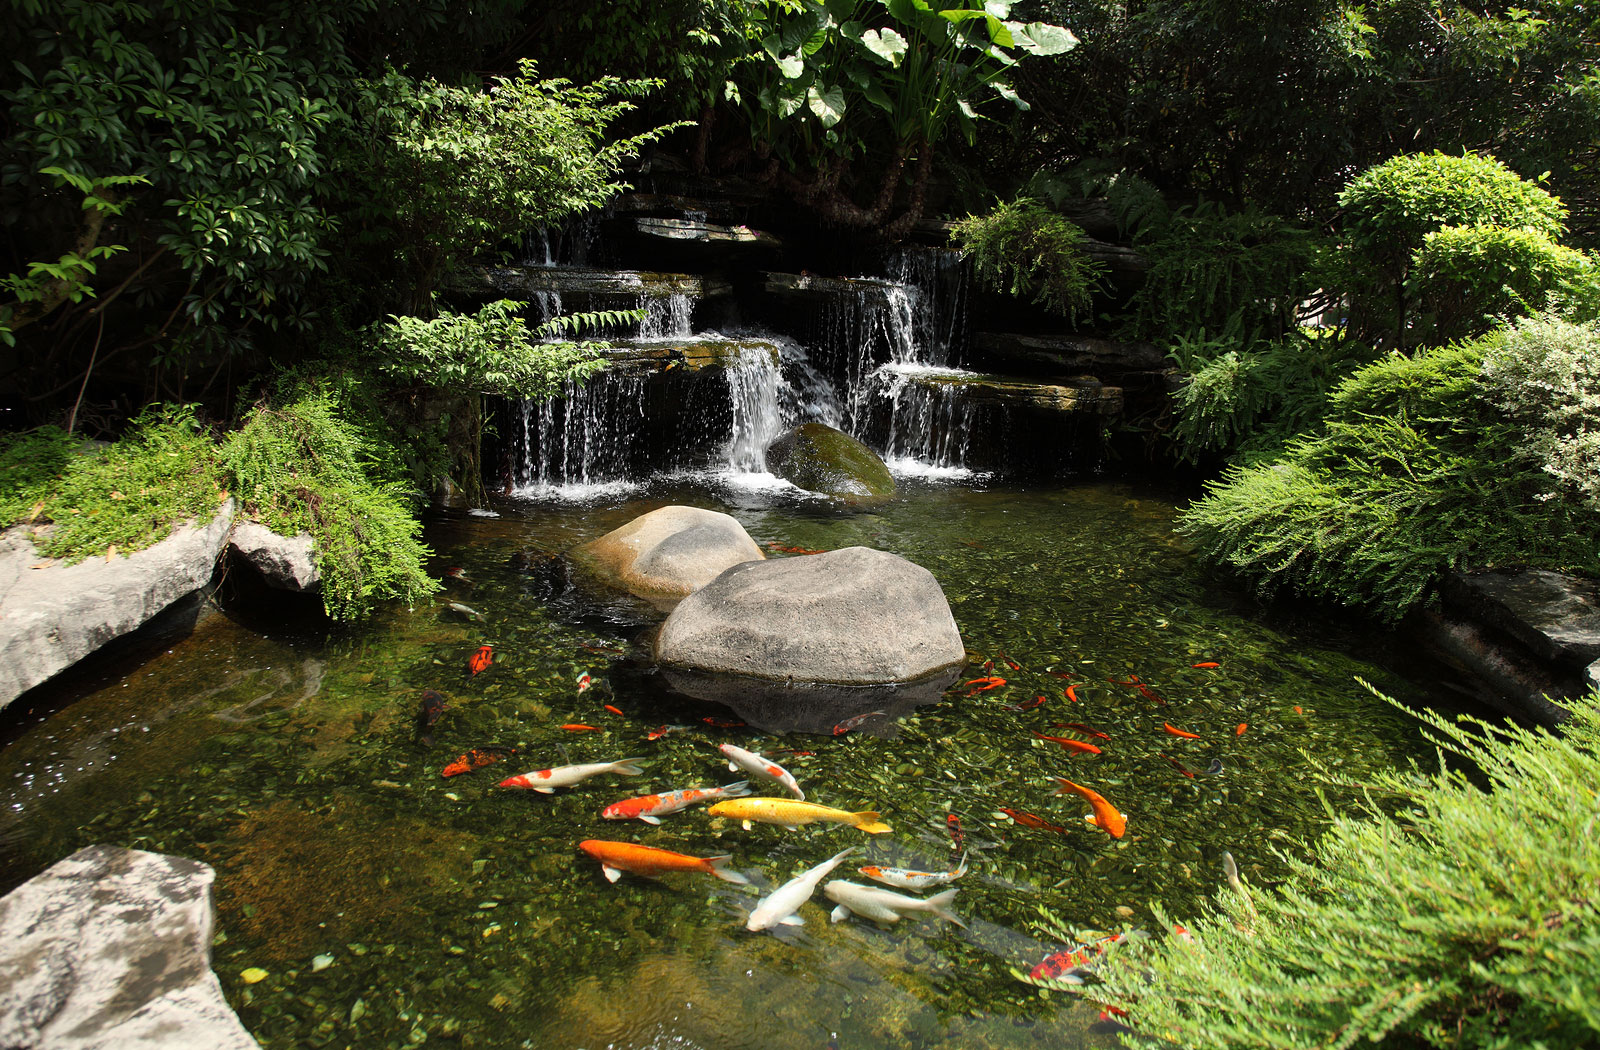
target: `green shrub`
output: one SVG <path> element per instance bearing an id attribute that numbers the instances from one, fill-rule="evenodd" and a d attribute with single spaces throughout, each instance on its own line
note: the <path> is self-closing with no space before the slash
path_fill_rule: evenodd
<path id="1" fill-rule="evenodd" d="M 1432 340 L 1443 341 L 1482 334 L 1508 318 L 1537 314 L 1559 303 L 1582 312 L 1586 288 L 1600 279 L 1594 261 L 1581 252 L 1561 246 L 1544 233 L 1530 229 L 1489 226 L 1450 226 L 1427 234 L 1412 263 L 1408 294 L 1417 301 L 1419 310 L 1433 313 Z"/>
<path id="2" fill-rule="evenodd" d="M 1498 332 L 1482 340 L 1407 357 L 1393 354 L 1354 373 L 1333 390 L 1320 433 L 1293 441 L 1276 461 L 1231 469 L 1180 517 L 1180 529 L 1194 538 L 1202 555 L 1233 570 L 1267 596 L 1287 591 L 1363 609 L 1382 619 L 1397 619 L 1420 600 L 1441 570 L 1470 562 L 1478 566 L 1521 563 L 1600 574 L 1600 519 L 1573 493 L 1518 451 L 1523 429 L 1485 398 L 1478 374 L 1487 351 L 1507 338 Z"/>
<path id="3" fill-rule="evenodd" d="M 30 518 L 37 504 L 44 500 L 52 483 L 66 466 L 80 446 L 80 442 L 57 427 L 49 426 L 25 432 L 0 435 L 0 529 Z"/>
<path id="4" fill-rule="evenodd" d="M 74 562 L 115 549 L 123 554 L 152 545 L 168 536 L 173 526 L 189 518 L 209 522 L 224 497 L 213 441 L 197 421 L 193 406 L 155 406 L 141 413 L 121 440 L 101 448 L 86 450 L 63 462 L 58 458 L 67 438 L 40 438 L 50 457 L 61 465 L 59 475 L 46 486 L 43 510 L 35 520 L 52 524 L 49 532 L 35 541 L 44 554 Z"/>
<path id="5" fill-rule="evenodd" d="M 246 512 L 285 536 L 308 531 L 313 537 L 325 610 L 335 619 L 355 619 L 367 614 L 376 600 L 392 598 L 409 601 L 434 592 L 439 585 L 423 571 L 429 551 L 419 540 L 420 529 L 402 484 L 372 478 L 364 464 L 371 459 L 370 442 L 345 413 L 344 406 L 327 393 L 306 389 L 281 407 L 258 405 L 223 444 L 220 456 Z"/>
<path id="6" fill-rule="evenodd" d="M 1454 724 L 1424 713 L 1444 753 L 1437 771 L 1410 769 L 1381 773 L 1360 786 L 1363 799 L 1352 814 L 1330 811 L 1333 826 L 1315 847 L 1280 856 L 1292 872 L 1276 887 L 1226 889 L 1206 914 L 1182 920 L 1190 938 L 1131 939 L 1109 958 L 1091 997 L 1127 1010 L 1141 1046 L 1147 1036 L 1179 1048 L 1308 1050 L 1357 1046 L 1575 1050 L 1600 1046 L 1600 835 L 1600 693 L 1578 701 L 1561 735 L 1463 718 Z"/>
<path id="7" fill-rule="evenodd" d="M 1564 488 L 1580 497 L 1591 511 L 1600 515 L 1600 322 L 1578 325 L 1545 318 L 1522 320 L 1485 355 L 1482 372 L 1487 397 L 1521 427 L 1514 444 L 1524 458 L 1555 479 Z"/>
<path id="8" fill-rule="evenodd" d="M 1024 297 L 1052 312 L 1073 320 L 1089 307 L 1103 268 L 1084 253 L 1087 236 L 1079 227 L 1035 201 L 1024 198 L 1000 204 L 986 216 L 970 216 L 956 223 L 951 235 L 962 251 L 971 257 L 975 273 L 987 287 L 1018 297 Z"/>

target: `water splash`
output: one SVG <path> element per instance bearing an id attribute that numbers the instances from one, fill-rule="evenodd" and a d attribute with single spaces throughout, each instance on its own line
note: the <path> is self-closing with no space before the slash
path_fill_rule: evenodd
<path id="1" fill-rule="evenodd" d="M 513 495 L 547 498 L 568 488 L 600 493 L 601 487 L 632 484 L 637 475 L 634 468 L 644 450 L 645 396 L 649 373 L 614 370 L 602 373 L 581 385 L 568 380 L 561 395 L 541 402 L 525 401 L 520 405 L 517 432 L 512 443 Z"/>
<path id="2" fill-rule="evenodd" d="M 689 295 L 679 293 L 664 297 L 641 297 L 637 307 L 646 311 L 646 317 L 640 322 L 636 338 L 645 341 L 690 337 L 695 298 Z"/>

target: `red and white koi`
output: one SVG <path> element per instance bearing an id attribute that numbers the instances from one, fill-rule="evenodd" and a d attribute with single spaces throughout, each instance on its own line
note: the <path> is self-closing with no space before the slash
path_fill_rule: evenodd
<path id="1" fill-rule="evenodd" d="M 601 817 L 611 820 L 637 819 L 648 824 L 659 825 L 661 816 L 673 813 L 695 804 L 721 798 L 743 797 L 752 793 L 746 780 L 714 788 L 693 788 L 632 798 L 614 803 L 602 810 Z"/>
<path id="2" fill-rule="evenodd" d="M 890 886 L 903 889 L 921 890 L 955 881 L 968 872 L 967 854 L 963 853 L 958 866 L 954 869 L 942 872 L 926 872 L 909 869 L 869 865 L 858 868 L 858 872 L 875 881 Z"/>
<path id="3" fill-rule="evenodd" d="M 529 789 L 543 793 L 551 793 L 554 788 L 570 786 L 586 778 L 604 773 L 616 773 L 626 775 L 640 775 L 645 771 L 637 764 L 647 760 L 642 758 L 627 758 L 611 762 L 576 764 L 548 768 L 514 776 L 500 782 L 499 787 Z"/>
<path id="4" fill-rule="evenodd" d="M 792 774 L 783 767 L 760 754 L 729 744 L 721 744 L 718 748 L 728 760 L 728 770 L 735 772 L 742 770 L 759 779 L 776 783 L 794 795 L 796 799 L 804 801 L 805 795 Z"/>

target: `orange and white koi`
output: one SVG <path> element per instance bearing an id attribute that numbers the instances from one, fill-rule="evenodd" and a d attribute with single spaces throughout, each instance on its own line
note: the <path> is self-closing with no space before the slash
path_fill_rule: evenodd
<path id="1" fill-rule="evenodd" d="M 1057 790 L 1057 794 L 1075 793 L 1087 800 L 1094 812 L 1085 816 L 1086 821 L 1104 830 L 1114 837 L 1120 839 L 1124 835 L 1126 827 L 1126 815 L 1121 813 L 1102 796 L 1092 790 L 1065 779 L 1057 777 L 1053 778 L 1060 786 Z"/>
<path id="2" fill-rule="evenodd" d="M 529 789 L 543 793 L 551 793 L 554 788 L 569 786 L 589 777 L 604 773 L 616 773 L 626 775 L 640 775 L 644 770 L 637 764 L 647 760 L 642 758 L 628 758 L 606 763 L 575 764 L 549 768 L 510 777 L 500 782 L 499 787 Z"/>
<path id="3" fill-rule="evenodd" d="M 661 816 L 676 812 L 694 804 L 720 798 L 732 798 L 752 794 L 747 781 L 740 781 L 715 788 L 693 788 L 626 799 L 607 806 L 601 813 L 602 818 L 612 820 L 635 819 L 653 825 L 659 825 Z"/>
<path id="4" fill-rule="evenodd" d="M 591 675 L 586 672 L 579 674 L 576 680 L 577 694 L 581 694 L 593 686 L 593 680 Z"/>
<path id="5" fill-rule="evenodd" d="M 924 872 L 910 869 L 869 865 L 858 868 L 858 872 L 875 881 L 898 888 L 920 890 L 954 881 L 967 873 L 968 869 L 967 855 L 963 853 L 958 866 L 950 870 L 942 872 Z"/>
<path id="6" fill-rule="evenodd" d="M 777 824 L 791 830 L 797 829 L 799 825 L 821 822 L 848 824 L 870 834 L 881 834 L 892 830 L 889 825 L 880 821 L 877 811 L 847 811 L 796 800 L 769 798 L 742 798 L 716 803 L 708 811 L 711 815 L 740 820 L 747 830 L 756 822 Z"/>
<path id="7" fill-rule="evenodd" d="M 728 760 L 728 770 L 736 772 L 742 770 L 759 779 L 773 782 L 793 794 L 796 799 L 804 801 L 805 796 L 793 775 L 783 767 L 758 753 L 749 751 L 730 744 L 722 744 L 718 748 Z"/>
<path id="8" fill-rule="evenodd" d="M 1061 981 L 1070 984 L 1081 984 L 1083 975 L 1093 973 L 1094 965 L 1109 947 L 1126 939 L 1129 934 L 1118 934 L 1055 952 L 1034 967 L 1028 975 L 1034 980 Z"/>
<path id="9" fill-rule="evenodd" d="M 591 839 L 579 842 L 579 848 L 600 862 L 607 881 L 615 883 L 624 870 L 649 877 L 676 871 L 698 872 L 708 874 L 739 885 L 746 885 L 750 881 L 745 876 L 726 867 L 732 860 L 731 854 L 700 858 L 661 849 L 624 842 Z"/>
<path id="10" fill-rule="evenodd" d="M 1058 743 L 1063 749 L 1074 753 L 1101 754 L 1101 749 L 1094 745 L 1067 737 L 1051 736 L 1036 731 L 1032 734 L 1042 740 Z"/>
<path id="11" fill-rule="evenodd" d="M 647 739 L 652 741 L 667 735 L 672 734 L 686 732 L 694 728 L 686 725 L 672 725 L 668 724 L 659 726 L 654 730 L 647 732 Z"/>

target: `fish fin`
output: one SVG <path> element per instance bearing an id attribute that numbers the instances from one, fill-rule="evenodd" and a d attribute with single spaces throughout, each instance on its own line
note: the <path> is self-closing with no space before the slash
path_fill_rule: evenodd
<path id="1" fill-rule="evenodd" d="M 1067 794 L 1080 794 L 1080 789 L 1076 784 L 1063 778 L 1054 777 L 1050 779 L 1054 779 L 1059 785 L 1056 790 L 1056 794 L 1060 795 Z"/>
<path id="2" fill-rule="evenodd" d="M 728 770 L 731 772 L 735 772 L 739 771 L 741 767 L 736 762 L 730 761 L 728 763 Z"/>
<path id="3" fill-rule="evenodd" d="M 778 920 L 778 924 L 788 926 L 805 926 L 805 919 L 797 914 L 791 914 Z"/>
<path id="4" fill-rule="evenodd" d="M 924 904 L 928 910 L 942 918 L 964 929 L 967 925 L 949 909 L 958 891 L 956 888 L 951 888 L 924 900 Z"/>
<path id="5" fill-rule="evenodd" d="M 531 789 L 537 792 L 545 794 L 553 794 L 555 789 L 548 787 L 538 786 Z"/>
<path id="6" fill-rule="evenodd" d="M 744 780 L 722 786 L 721 790 L 721 794 L 726 797 L 741 797 L 750 795 L 754 793 L 749 786 L 749 780 Z"/>
<path id="7" fill-rule="evenodd" d="M 850 912 L 846 905 L 840 904 L 833 909 L 831 913 L 831 923 L 838 923 L 844 921 L 848 916 Z"/>
<path id="8" fill-rule="evenodd" d="M 788 831 L 798 831 L 800 826 L 792 824 L 782 824 L 781 827 Z"/>
<path id="9" fill-rule="evenodd" d="M 641 814 L 638 818 L 641 821 L 651 825 L 660 825 L 661 822 L 659 818 L 654 816 Z"/>
<path id="10" fill-rule="evenodd" d="M 611 771 L 628 775 L 641 775 L 644 771 L 638 764 L 648 760 L 643 758 L 627 758 L 619 760 L 612 764 Z"/>
<path id="11" fill-rule="evenodd" d="M 753 826 L 752 821 L 746 819 L 740 822 L 744 830 L 752 830 Z"/>
<path id="12" fill-rule="evenodd" d="M 732 862 L 732 854 L 727 854 L 707 858 L 707 862 L 711 868 L 710 873 L 726 881 L 740 885 L 748 885 L 749 881 L 747 877 L 736 871 L 729 870 L 727 866 Z"/>
<path id="13" fill-rule="evenodd" d="M 797 785 L 792 788 L 792 792 L 798 801 L 805 801 L 805 794 Z"/>
<path id="14" fill-rule="evenodd" d="M 870 834 L 879 834 L 888 832 L 892 830 L 890 826 L 878 820 L 880 814 L 874 811 L 860 811 L 853 814 L 854 818 L 854 826 Z"/>
<path id="15" fill-rule="evenodd" d="M 602 864 L 602 870 L 607 880 L 612 883 L 615 883 L 621 878 L 622 870 L 607 864 Z"/>

